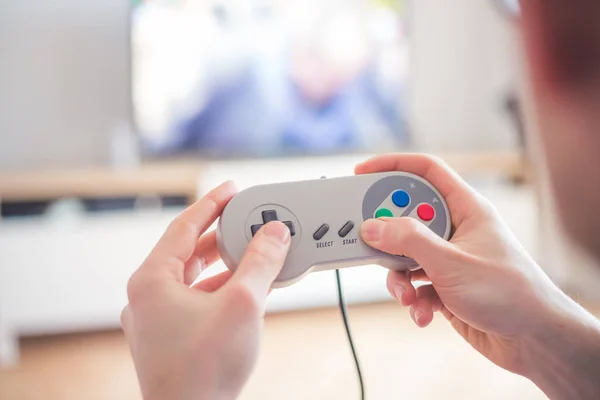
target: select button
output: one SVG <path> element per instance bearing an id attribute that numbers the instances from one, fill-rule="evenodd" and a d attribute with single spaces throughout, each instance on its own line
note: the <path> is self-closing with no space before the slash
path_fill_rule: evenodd
<path id="1" fill-rule="evenodd" d="M 330 228 L 328 224 L 323 224 L 313 235 L 314 240 L 318 241 L 322 239 L 324 235 L 328 232 Z"/>

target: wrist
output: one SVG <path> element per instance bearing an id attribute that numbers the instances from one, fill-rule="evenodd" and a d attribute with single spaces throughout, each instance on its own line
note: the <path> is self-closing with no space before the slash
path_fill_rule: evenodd
<path id="1" fill-rule="evenodd" d="M 600 321 L 564 294 L 559 294 L 560 301 L 548 306 L 548 310 L 540 316 L 535 326 L 522 338 L 521 355 L 521 369 L 519 373 L 532 381 L 550 398 L 554 400 L 567 399 L 597 399 L 600 392 Z"/>
<path id="2" fill-rule="evenodd" d="M 229 393 L 219 392 L 218 390 L 203 388 L 196 388 L 192 390 L 181 390 L 181 388 L 177 388 L 173 390 L 169 390 L 168 388 L 162 387 L 152 391 L 144 391 L 143 398 L 145 400 L 170 400 L 174 399 L 189 400 L 235 400 L 236 396 Z"/>
<path id="3" fill-rule="evenodd" d="M 152 384 L 142 388 L 143 400 L 170 400 L 174 399 L 183 400 L 233 400 L 237 398 L 237 395 L 232 393 L 231 388 L 220 388 L 216 383 L 218 379 L 210 380 L 200 378 L 193 382 L 189 376 L 190 381 L 186 382 L 184 378 L 186 374 L 177 374 L 177 376 L 166 379 L 155 379 Z"/>

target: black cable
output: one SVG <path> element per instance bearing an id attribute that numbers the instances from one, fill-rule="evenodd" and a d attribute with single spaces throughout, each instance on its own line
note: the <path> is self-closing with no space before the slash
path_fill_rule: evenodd
<path id="1" fill-rule="evenodd" d="M 362 374 L 360 364 L 353 341 L 349 324 L 347 314 L 346 303 L 345 305 L 341 280 L 340 271 L 336 268 L 336 275 L 338 295 L 339 305 L 346 331 L 348 340 L 350 345 L 353 356 L 360 385 L 361 395 L 361 400 L 365 400 L 365 388 Z"/>

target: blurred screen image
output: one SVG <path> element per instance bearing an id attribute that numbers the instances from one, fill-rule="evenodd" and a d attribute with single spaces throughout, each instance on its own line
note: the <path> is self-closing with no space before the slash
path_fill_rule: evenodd
<path id="1" fill-rule="evenodd" d="M 287 155 L 324 154 L 398 149 L 409 144 L 406 107 L 409 50 L 405 24 L 405 6 L 401 0 L 255 0 L 251 1 L 169 0 L 149 0 L 136 2 L 132 19 L 133 89 L 134 116 L 146 155 L 158 157 L 193 153 L 211 157 L 263 157 Z"/>

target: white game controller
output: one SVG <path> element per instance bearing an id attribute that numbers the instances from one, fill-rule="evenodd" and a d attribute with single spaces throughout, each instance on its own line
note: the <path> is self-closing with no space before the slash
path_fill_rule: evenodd
<path id="1" fill-rule="evenodd" d="M 225 209 L 218 223 L 217 240 L 219 251 L 227 267 L 234 271 L 241 260 L 252 237 L 266 223 L 277 220 L 286 224 L 291 232 L 291 246 L 284 266 L 272 287 L 286 287 L 298 281 L 311 272 L 374 264 L 396 271 L 416 270 L 420 267 L 415 261 L 407 257 L 390 255 L 374 249 L 365 244 L 360 237 L 360 226 L 366 219 L 384 217 L 404 217 L 415 218 L 441 237 L 448 240 L 451 233 L 451 220 L 447 204 L 435 187 L 421 177 L 403 172 L 384 173 L 256 186 L 242 191 L 232 199 Z"/>

